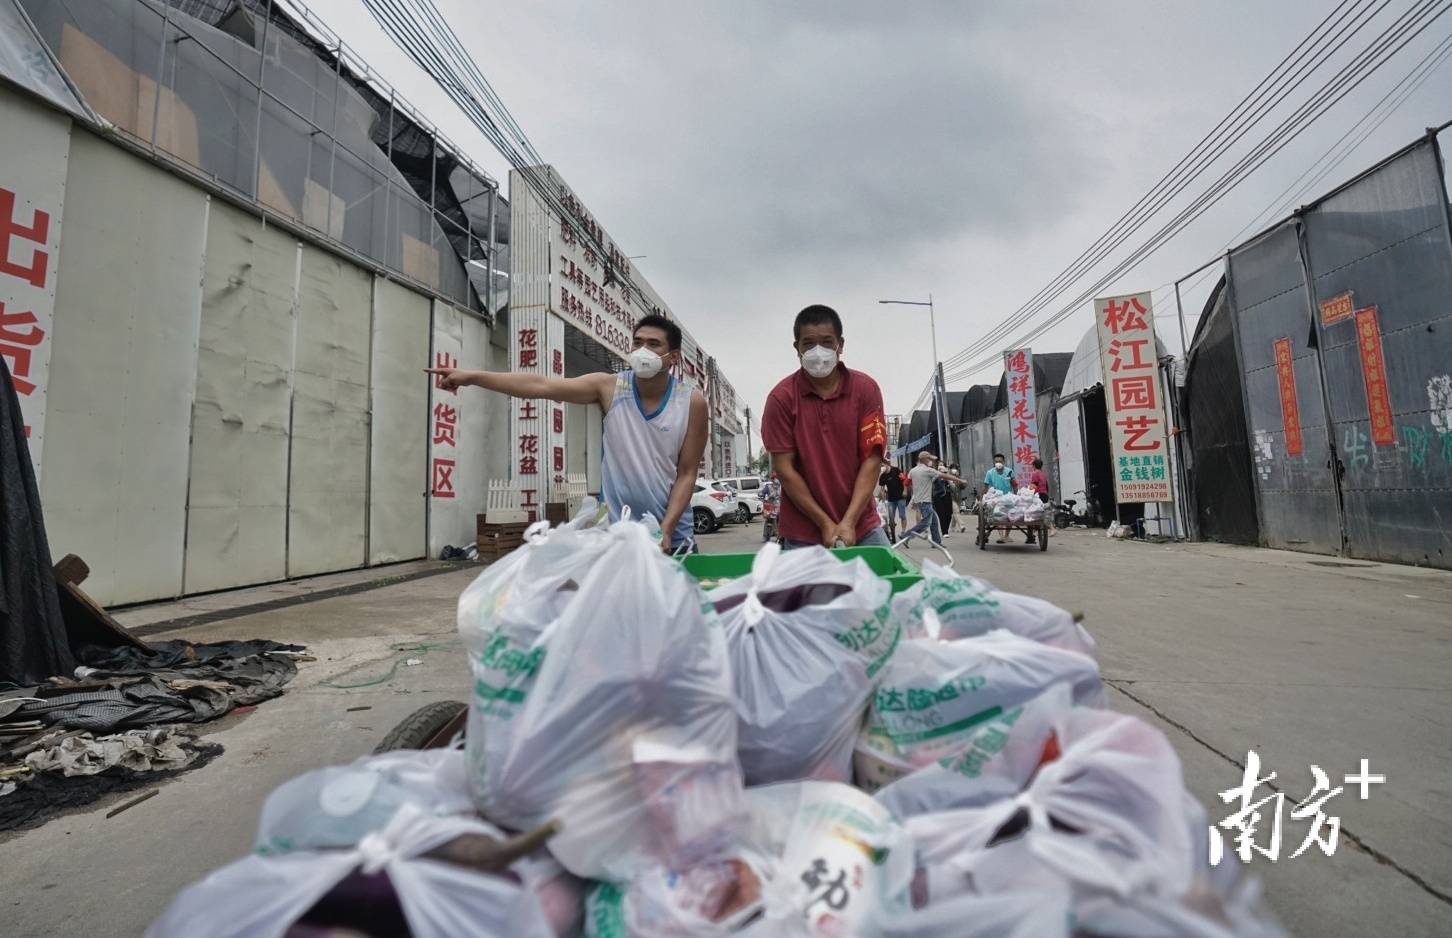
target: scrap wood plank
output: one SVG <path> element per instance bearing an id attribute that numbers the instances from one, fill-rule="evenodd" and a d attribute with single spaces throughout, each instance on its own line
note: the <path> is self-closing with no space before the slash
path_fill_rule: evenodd
<path id="1" fill-rule="evenodd" d="M 72 646 L 90 644 L 112 647 L 125 644 L 147 652 L 153 650 L 113 618 L 78 586 L 89 576 L 89 567 L 78 555 L 68 554 L 53 566 L 62 615 Z"/>

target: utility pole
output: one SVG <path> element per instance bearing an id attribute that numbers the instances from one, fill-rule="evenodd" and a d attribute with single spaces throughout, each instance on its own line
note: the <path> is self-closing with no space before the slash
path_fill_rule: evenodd
<path id="1" fill-rule="evenodd" d="M 933 380 L 937 414 L 938 457 L 946 459 L 948 442 L 947 433 L 948 422 L 945 407 L 945 386 L 941 361 L 938 355 L 936 340 L 935 311 L 931 292 L 927 301 L 878 300 L 881 305 L 900 305 L 925 306 L 929 309 L 931 339 L 934 364 Z"/>
<path id="2" fill-rule="evenodd" d="M 754 472 L 755 468 L 755 456 L 751 441 L 751 424 L 752 412 L 750 406 L 744 407 L 745 421 L 745 430 L 747 446 L 746 449 L 746 459 L 748 464 Z"/>

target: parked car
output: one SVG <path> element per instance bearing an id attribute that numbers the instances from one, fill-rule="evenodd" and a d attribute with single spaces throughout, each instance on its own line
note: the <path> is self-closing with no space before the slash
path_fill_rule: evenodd
<path id="1" fill-rule="evenodd" d="M 740 494 L 757 494 L 764 483 L 758 475 L 749 475 L 730 477 L 722 477 L 717 480 L 731 487 Z"/>
<path id="2" fill-rule="evenodd" d="M 747 476 L 725 477 L 714 480 L 734 490 L 737 494 L 742 507 L 738 509 L 741 522 L 746 523 L 763 512 L 759 493 L 764 482 L 758 475 L 747 475 Z"/>
<path id="3" fill-rule="evenodd" d="M 750 522 L 755 517 L 760 515 L 762 510 L 760 500 L 755 494 L 750 494 L 740 491 L 727 480 L 721 479 L 701 480 L 711 486 L 714 491 L 728 493 L 734 496 L 736 500 L 736 513 L 729 521 L 745 524 Z"/>
<path id="4" fill-rule="evenodd" d="M 691 501 L 694 531 L 697 535 L 715 531 L 729 521 L 739 520 L 738 515 L 739 506 L 735 492 L 728 487 L 712 481 L 697 479 Z"/>

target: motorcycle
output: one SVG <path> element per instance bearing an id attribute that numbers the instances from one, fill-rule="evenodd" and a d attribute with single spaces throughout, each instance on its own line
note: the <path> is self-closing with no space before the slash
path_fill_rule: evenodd
<path id="1" fill-rule="evenodd" d="M 1050 503 L 1054 528 L 1063 529 L 1073 526 L 1088 528 L 1097 526 L 1098 510 L 1097 502 L 1081 489 L 1073 494 L 1085 496 L 1085 507 L 1082 513 L 1073 510 L 1078 503 L 1076 499 L 1066 499 L 1061 503 Z"/>

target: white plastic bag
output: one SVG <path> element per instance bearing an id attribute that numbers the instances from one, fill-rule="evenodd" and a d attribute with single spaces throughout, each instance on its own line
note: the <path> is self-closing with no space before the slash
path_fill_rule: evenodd
<path id="1" fill-rule="evenodd" d="M 1226 857 L 1217 868 L 1209 866 L 1206 818 L 1203 808 L 1188 791 L 1183 793 L 1182 804 L 1191 846 L 1192 871 L 1190 888 L 1178 895 L 1162 889 L 1143 889 L 1126 896 L 1076 885 L 1073 907 L 1074 917 L 1087 931 L 1126 938 L 1156 938 L 1168 934 L 1190 938 L 1288 938 L 1287 933 L 1262 901 L 1259 881 L 1246 873 L 1234 856 Z"/>
<path id="2" fill-rule="evenodd" d="M 1184 811 L 1184 792 L 1179 761 L 1166 738 L 1156 729 L 1134 716 L 1078 707 L 1058 714 L 1054 730 L 1062 750 L 1058 757 L 1040 767 L 1023 792 L 983 807 L 919 814 L 905 821 L 917 844 L 919 860 L 927 874 L 927 898 L 930 903 L 961 894 L 987 895 L 1035 886 L 1049 876 L 1063 877 L 1078 886 L 1126 897 L 1148 891 L 1174 896 L 1183 895 L 1190 885 L 1196 861 Z"/>
<path id="3" fill-rule="evenodd" d="M 981 759 L 1002 746 L 1011 713 L 1059 682 L 1070 684 L 1074 704 L 1103 707 L 1104 689 L 1094 660 L 1086 655 L 1045 645 L 1000 629 L 978 637 L 949 642 L 921 639 L 904 641 L 882 671 L 854 757 L 857 784 L 870 792 L 916 769 L 938 763 L 968 777 L 976 776 Z"/>
<path id="4" fill-rule="evenodd" d="M 873 796 L 899 819 L 969 807 L 981 807 L 1021 793 L 1040 766 L 1058 757 L 1060 750 L 1055 730 L 1061 714 L 1073 707 L 1072 688 L 1066 683 L 1054 684 L 1043 693 L 989 721 L 971 729 L 955 753 L 937 763 L 917 768 L 878 789 Z"/>
<path id="5" fill-rule="evenodd" d="M 1067 611 L 1043 599 L 999 590 L 986 581 L 962 574 L 925 559 L 922 564 L 923 580 L 893 598 L 893 615 L 901 623 L 904 637 L 950 640 L 974 637 L 1001 628 L 1045 644 L 1094 656 L 1097 646 L 1091 635 Z"/>
<path id="6" fill-rule="evenodd" d="M 747 785 L 804 779 L 850 782 L 853 746 L 872 689 L 873 679 L 895 649 L 901 629 L 890 613 L 891 587 L 858 558 L 842 562 L 821 546 L 786 552 L 771 543 L 758 552 L 750 574 L 711 590 L 706 596 L 719 612 L 730 655 L 739 719 L 738 750 Z"/>
<path id="7" fill-rule="evenodd" d="M 736 753 L 736 719 L 724 639 L 714 614 L 687 573 L 662 554 L 643 524 L 619 524 L 606 530 L 554 531 L 501 575 L 486 571 L 459 599 L 459 628 L 471 650 L 475 685 L 466 736 L 471 786 L 481 812 L 504 827 L 523 830 L 557 819 L 564 828 L 549 844 L 550 852 L 570 871 L 589 878 L 623 880 L 654 865 L 683 870 L 730 853 L 749 820 Z"/>
<path id="8" fill-rule="evenodd" d="M 913 847 L 901 824 L 871 799 L 849 786 L 820 782 L 796 782 L 750 789 L 753 826 L 734 869 L 714 868 L 699 876 L 672 876 L 652 870 L 625 887 L 599 884 L 587 899 L 586 938 L 642 938 L 733 935 L 762 938 L 872 938 L 880 934 L 885 922 L 910 908 L 910 890 L 914 869 Z M 716 907 L 730 891 L 744 885 L 748 894 L 733 896 L 730 912 L 718 921 L 700 914 L 703 907 Z"/>
<path id="9" fill-rule="evenodd" d="M 1206 862 L 1205 815 L 1197 802 L 1178 784 L 1164 740 L 1137 731 L 1103 735 L 1104 725 L 1114 715 L 1078 713 L 1073 719 L 1089 726 L 1090 736 L 1074 739 L 1075 727 L 1061 723 L 1057 730 L 1069 737 L 1069 769 L 1058 772 L 1061 793 L 1015 798 L 1006 806 L 1013 811 L 983 847 L 949 856 L 943 847 L 989 814 L 968 812 L 923 815 L 908 822 L 920 846 L 922 890 L 914 898 L 927 905 L 894 921 L 893 938 L 1069 935 L 1053 924 L 1073 923 L 1073 934 L 1112 935 L 1121 938 L 1286 938 L 1286 933 L 1260 901 L 1259 882 L 1244 875 L 1233 859 L 1214 869 Z M 1038 931 L 1013 931 L 1011 917 L 994 923 L 994 909 L 1010 912 L 1017 906 L 1025 921 L 1038 921 Z M 1107 746 L 1096 755 L 1084 753 L 1085 744 Z"/>
<path id="10" fill-rule="evenodd" d="M 383 829 L 365 835 L 354 848 L 343 850 L 304 850 L 271 856 L 252 855 L 222 868 L 182 891 L 146 932 L 146 938 L 279 938 L 324 895 L 357 868 L 366 873 L 387 872 L 412 934 L 418 938 L 451 938 L 464 934 L 489 938 L 556 938 L 530 884 L 418 857 L 464 833 L 501 837 L 500 831 L 480 820 L 461 816 L 429 817 L 412 805 L 403 805 Z"/>
<path id="11" fill-rule="evenodd" d="M 268 797 L 261 811 L 255 849 L 259 855 L 272 855 L 295 850 L 355 846 L 366 834 L 383 828 L 406 802 L 427 816 L 472 815 L 475 809 L 468 788 L 463 751 L 455 749 L 431 750 L 404 750 L 361 758 L 350 765 L 313 770 L 280 785 Z"/>
<path id="12" fill-rule="evenodd" d="M 959 896 L 895 916 L 884 930 L 884 938 L 1071 938 L 1070 889 L 1064 884 L 1046 884 L 1043 888 L 995 894 L 991 896 L 971 895 Z"/>

